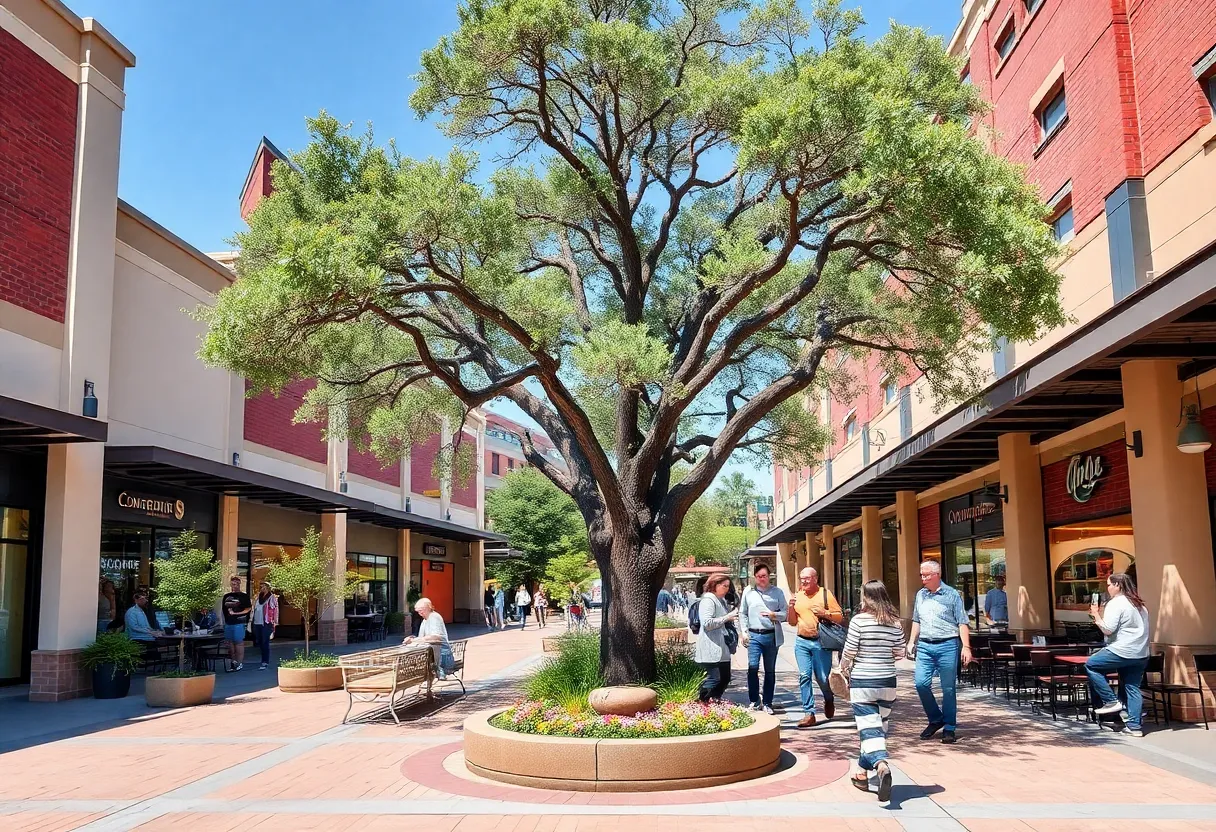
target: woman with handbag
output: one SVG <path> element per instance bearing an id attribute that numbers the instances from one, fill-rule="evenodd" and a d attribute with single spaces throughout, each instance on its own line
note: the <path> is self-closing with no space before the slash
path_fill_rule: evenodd
<path id="1" fill-rule="evenodd" d="M 719 573 L 711 576 L 705 581 L 705 590 L 698 603 L 699 622 L 694 649 L 694 659 L 704 670 L 707 675 L 700 688 L 699 697 L 701 703 L 720 699 L 730 682 L 731 662 L 731 651 L 727 642 L 727 629 L 738 618 L 738 610 L 729 610 L 724 599 L 730 586 L 729 578 L 724 574 Z"/>
<path id="2" fill-rule="evenodd" d="M 843 649 L 845 632 L 843 625 L 844 616 L 841 607 L 832 593 L 819 585 L 817 570 L 809 566 L 799 573 L 800 587 L 788 607 L 788 624 L 796 627 L 795 656 L 799 672 L 799 684 L 804 717 L 798 723 L 798 728 L 807 728 L 815 725 L 817 721 L 813 685 L 817 683 L 824 698 L 824 717 L 829 720 L 835 715 L 834 697 L 827 678 L 832 665 L 832 652 Z"/>
<path id="3" fill-rule="evenodd" d="M 892 779 L 886 745 L 890 714 L 896 697 L 896 661 L 905 655 L 904 635 L 897 612 L 882 581 L 869 581 L 861 589 L 861 612 L 851 619 L 838 672 L 848 679 L 850 699 L 860 739 L 859 771 L 851 777 L 853 785 L 864 792 L 869 790 L 868 773 L 876 770 L 878 777 L 878 798 L 884 802 L 890 799 Z"/>

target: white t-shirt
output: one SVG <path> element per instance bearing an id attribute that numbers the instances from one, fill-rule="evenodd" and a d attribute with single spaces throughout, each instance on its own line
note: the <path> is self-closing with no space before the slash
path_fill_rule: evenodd
<path id="1" fill-rule="evenodd" d="M 420 625 L 418 635 L 419 641 L 425 637 L 437 635 L 440 636 L 443 644 L 448 644 L 449 640 L 448 635 L 443 617 L 437 611 L 433 611 Z"/>
<path id="2" fill-rule="evenodd" d="M 1113 631 L 1107 638 L 1106 648 L 1121 658 L 1132 659 L 1146 658 L 1150 655 L 1149 642 L 1149 616 L 1147 608 L 1137 609 L 1124 595 L 1117 595 L 1109 601 L 1101 614 L 1101 620 L 1105 629 Z"/>
<path id="3" fill-rule="evenodd" d="M 525 606 L 530 604 L 532 600 L 531 595 L 525 590 L 518 590 L 516 597 L 516 604 L 519 606 Z"/>

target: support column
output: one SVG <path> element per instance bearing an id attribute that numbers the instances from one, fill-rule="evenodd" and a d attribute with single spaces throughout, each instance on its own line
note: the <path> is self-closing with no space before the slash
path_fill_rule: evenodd
<path id="1" fill-rule="evenodd" d="M 216 553 L 222 568 L 221 586 L 226 592 L 231 577 L 239 576 L 238 551 L 239 496 L 223 494 L 218 499 L 218 528 Z M 217 617 L 222 616 L 221 598 L 217 597 L 214 605 Z M 245 587 L 251 596 L 258 590 L 250 584 Z"/>
<path id="2" fill-rule="evenodd" d="M 796 572 L 796 558 L 794 554 L 795 543 L 777 542 L 777 559 L 776 572 L 777 584 L 788 596 L 792 596 L 797 587 Z"/>
<path id="3" fill-rule="evenodd" d="M 475 623 L 481 620 L 480 611 L 483 607 L 484 582 L 485 578 L 484 567 L 484 543 L 480 541 L 474 541 L 467 544 L 469 553 L 468 567 L 469 579 L 468 600 L 467 604 L 471 623 Z"/>
<path id="4" fill-rule="evenodd" d="M 880 511 L 878 506 L 863 506 L 861 515 L 862 545 L 862 581 L 882 580 L 882 544 Z"/>
<path id="5" fill-rule="evenodd" d="M 1191 654 L 1216 650 L 1216 583 L 1203 454 L 1188 455 L 1177 450 L 1178 417 L 1183 391 L 1174 361 L 1132 361 L 1122 366 L 1125 427 L 1129 438 L 1134 430 L 1142 433 L 1143 457 L 1128 456 L 1138 588 L 1151 614 L 1153 651 L 1165 651 L 1166 673 L 1171 680 L 1195 684 Z M 1184 696 L 1176 709 L 1182 719 L 1198 719 L 1197 695 Z"/>
<path id="6" fill-rule="evenodd" d="M 1008 490 L 1008 501 L 1003 507 L 1007 578 L 1006 591 L 1009 598 L 1010 631 L 1028 641 L 1032 636 L 1051 633 L 1051 590 L 1046 545 L 1041 466 L 1037 449 L 1027 433 L 1007 433 L 998 437 L 998 447 L 1001 482 Z"/>
<path id="7" fill-rule="evenodd" d="M 321 514 L 321 531 L 323 540 L 327 543 L 332 543 L 334 547 L 333 574 L 336 580 L 345 581 L 347 546 L 347 514 L 331 512 Z M 322 611 L 318 625 L 318 644 L 343 645 L 347 643 L 347 625 L 344 602 L 340 600 L 326 610 Z"/>
<path id="8" fill-rule="evenodd" d="M 101 443 L 51 445 L 48 449 L 45 514 L 37 649 L 31 653 L 30 701 L 58 701 L 91 694 L 91 676 L 78 666 L 79 653 L 96 635 L 97 586 L 100 569 L 101 505 L 104 447 Z"/>
<path id="9" fill-rule="evenodd" d="M 802 568 L 810 567 L 815 568 L 817 572 L 821 572 L 822 560 L 817 535 L 809 531 L 805 536 L 807 557 L 806 562 L 802 564 Z"/>
<path id="10" fill-rule="evenodd" d="M 837 591 L 835 584 L 835 571 L 834 564 L 835 560 L 834 527 L 830 525 L 824 525 L 821 530 L 821 537 L 823 546 L 822 567 L 819 571 L 819 582 L 835 595 Z"/>
<path id="11" fill-rule="evenodd" d="M 919 540 L 919 516 L 916 493 L 912 491 L 899 491 L 896 496 L 899 595 L 899 599 L 892 599 L 898 606 L 906 631 L 910 625 L 916 594 L 920 587 L 919 574 L 920 549 Z"/>

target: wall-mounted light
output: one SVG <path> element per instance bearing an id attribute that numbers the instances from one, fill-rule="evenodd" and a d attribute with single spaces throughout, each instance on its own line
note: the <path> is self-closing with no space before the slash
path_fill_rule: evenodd
<path id="1" fill-rule="evenodd" d="M 1142 431 L 1135 429 L 1132 433 L 1132 440 L 1130 444 L 1126 444 L 1126 449 L 1132 451 L 1134 458 L 1141 458 L 1143 455 L 1143 442 Z"/>
<path id="2" fill-rule="evenodd" d="M 1212 444 L 1210 435 L 1199 419 L 1202 409 L 1198 380 L 1196 375 L 1195 382 L 1197 405 L 1182 404 L 1182 416 L 1179 422 L 1185 421 L 1179 433 L 1177 441 L 1177 447 L 1181 452 L 1189 454 L 1201 454 L 1208 450 Z"/>
<path id="3" fill-rule="evenodd" d="M 451 513 L 450 509 L 446 514 L 446 518 L 445 519 L 449 521 L 452 519 Z"/>
<path id="4" fill-rule="evenodd" d="M 93 382 L 86 380 L 84 382 L 84 396 L 82 406 L 82 415 L 89 418 L 97 418 L 98 414 L 98 400 L 95 394 L 95 387 Z"/>
<path id="5" fill-rule="evenodd" d="M 339 493 L 348 493 L 348 485 L 345 471 L 339 471 Z"/>
<path id="6" fill-rule="evenodd" d="M 406 496 L 405 505 L 404 509 L 407 513 L 411 511 L 411 504 L 410 497 Z"/>
<path id="7" fill-rule="evenodd" d="M 233 452 L 232 457 L 232 465 L 235 467 L 240 467 L 241 464 L 239 452 Z"/>

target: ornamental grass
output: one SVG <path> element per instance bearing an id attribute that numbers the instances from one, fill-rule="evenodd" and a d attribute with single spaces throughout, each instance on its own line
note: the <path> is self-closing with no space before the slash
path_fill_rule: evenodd
<path id="1" fill-rule="evenodd" d="M 601 738 L 624 739 L 674 737 L 712 734 L 749 727 L 755 721 L 745 709 L 731 703 L 665 703 L 655 711 L 639 713 L 634 716 L 600 715 L 589 709 L 572 713 L 556 703 L 539 700 L 525 700 L 489 720 L 493 727 L 520 733 L 577 738 Z"/>

